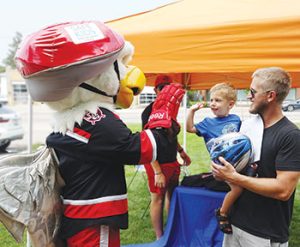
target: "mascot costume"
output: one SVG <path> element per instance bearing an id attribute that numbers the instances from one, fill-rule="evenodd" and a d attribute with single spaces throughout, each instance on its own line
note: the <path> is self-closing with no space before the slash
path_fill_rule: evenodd
<path id="1" fill-rule="evenodd" d="M 0 203 L 0 219 L 16 239 L 20 240 L 24 226 L 26 226 L 34 246 L 107 246 L 111 247 L 120 246 L 120 238 L 119 229 L 126 229 L 128 225 L 128 214 L 127 195 L 124 168 L 124 164 L 142 164 L 154 161 L 168 148 L 168 136 L 164 130 L 171 125 L 172 117 L 178 109 L 174 104 L 180 104 L 184 90 L 178 87 L 169 90 L 180 100 L 176 101 L 173 96 L 169 107 L 163 107 L 166 114 L 154 116 L 151 121 L 160 123 L 151 128 L 133 134 L 113 111 L 116 104 L 124 109 L 130 106 L 134 96 L 141 92 L 145 83 L 145 76 L 137 67 L 128 66 L 134 51 L 133 46 L 118 34 L 102 23 L 97 21 L 63 23 L 47 27 L 27 37 L 22 43 L 16 54 L 17 68 L 25 79 L 30 94 L 33 100 L 45 103 L 55 111 L 53 119 L 53 131 L 46 139 L 47 147 L 35 154 L 7 160 L 0 165 L 0 175 L 2 167 L 8 167 L 7 163 L 14 164 L 18 161 L 15 167 L 24 169 L 15 176 L 28 182 L 25 186 L 12 186 L 11 190 L 6 189 L 5 200 Z M 17 201 L 13 206 L 13 210 L 8 208 L 9 199 L 14 193 Z M 5 180 L 13 180 L 6 171 L 5 178 L 1 177 L 5 188 Z M 54 242 L 57 236 L 62 240 L 59 244 Z M 44 222 L 46 227 L 36 226 Z M 58 217 L 60 208 L 63 216 Z M 59 195 L 62 203 L 57 203 Z M 46 205 L 48 210 L 41 210 Z M 46 163 L 48 168 L 40 165 Z M 35 225 L 31 227 L 34 218 Z M 37 174 L 34 178 L 31 174 Z"/>

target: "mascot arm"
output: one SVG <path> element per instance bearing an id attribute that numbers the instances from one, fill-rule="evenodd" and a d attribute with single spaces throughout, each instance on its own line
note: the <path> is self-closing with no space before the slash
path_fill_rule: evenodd
<path id="1" fill-rule="evenodd" d="M 165 86 L 156 99 L 153 105 L 151 113 L 149 117 L 148 123 L 145 125 L 145 129 L 164 128 L 171 128 L 173 119 L 177 123 L 177 117 L 179 108 L 183 98 L 185 91 L 182 87 L 182 84 L 177 84 L 172 84 Z"/>
<path id="2" fill-rule="evenodd" d="M 166 145 L 161 144 L 167 142 L 167 136 L 165 131 L 161 129 L 147 129 L 140 132 L 134 133 L 112 112 L 105 110 L 102 113 L 106 116 L 101 119 L 101 124 L 97 124 L 97 126 L 93 128 L 93 131 L 88 131 L 90 134 L 88 144 L 82 143 L 79 145 L 72 146 L 72 155 L 79 158 L 83 155 L 88 158 L 99 163 L 120 164 L 138 164 L 149 163 L 157 159 L 157 150 L 166 148 Z M 89 147 L 79 148 L 85 145 L 89 145 Z M 65 145 L 59 144 L 65 149 Z M 73 149 L 78 146 L 78 150 Z M 88 153 L 82 154 L 83 151 Z"/>
<path id="3" fill-rule="evenodd" d="M 168 150 L 163 150 L 169 147 L 164 143 L 168 143 L 168 137 L 166 133 L 163 129 L 144 130 L 140 132 L 134 133 L 130 133 L 130 130 L 124 127 L 124 135 L 123 135 L 118 132 L 118 136 L 114 134 L 110 135 L 110 144 L 105 146 L 105 151 L 103 154 L 110 162 L 114 159 L 117 163 L 121 164 L 134 165 L 148 163 L 152 162 L 158 159 L 158 149 L 161 153 Z M 126 131 L 129 135 L 125 135 Z M 99 155 L 99 151 L 95 155 Z"/>

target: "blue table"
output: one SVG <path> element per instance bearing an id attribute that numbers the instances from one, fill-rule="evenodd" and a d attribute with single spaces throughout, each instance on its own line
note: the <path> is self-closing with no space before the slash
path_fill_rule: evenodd
<path id="1" fill-rule="evenodd" d="M 206 247 L 222 247 L 223 233 L 218 228 L 214 212 L 216 208 L 220 207 L 226 193 L 212 191 L 201 188 L 179 186 L 176 188 L 172 197 L 168 219 L 163 237 L 155 242 L 144 244 L 140 244 L 126 245 L 126 247 Z"/>

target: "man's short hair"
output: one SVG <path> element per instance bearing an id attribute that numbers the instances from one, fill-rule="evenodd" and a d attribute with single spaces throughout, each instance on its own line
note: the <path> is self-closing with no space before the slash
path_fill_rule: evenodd
<path id="1" fill-rule="evenodd" d="M 237 98 L 237 94 L 235 89 L 231 84 L 223 82 L 224 83 L 219 83 L 214 85 L 210 90 L 210 94 L 214 93 L 218 93 L 219 94 L 224 98 L 227 100 L 231 100 L 235 102 L 236 102 Z"/>
<path id="2" fill-rule="evenodd" d="M 282 103 L 285 98 L 288 94 L 291 86 L 291 79 L 289 73 L 282 69 L 283 68 L 275 67 L 271 67 L 267 68 L 262 68 L 258 69 L 253 73 L 252 78 L 258 78 L 262 80 L 262 82 L 261 87 L 266 91 L 270 90 L 271 91 L 275 91 L 277 96 L 277 102 Z"/>

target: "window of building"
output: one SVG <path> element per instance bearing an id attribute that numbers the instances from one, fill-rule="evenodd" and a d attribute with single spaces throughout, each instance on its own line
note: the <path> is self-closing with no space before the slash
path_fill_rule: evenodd
<path id="1" fill-rule="evenodd" d="M 25 84 L 21 83 L 13 83 L 13 99 L 15 103 L 27 103 L 28 97 L 27 88 Z"/>
<path id="2" fill-rule="evenodd" d="M 156 99 L 156 94 L 154 93 L 141 93 L 139 99 L 139 104 L 148 104 L 152 102 Z"/>

